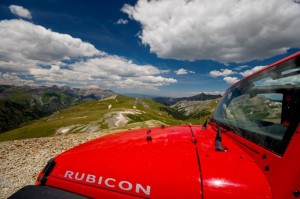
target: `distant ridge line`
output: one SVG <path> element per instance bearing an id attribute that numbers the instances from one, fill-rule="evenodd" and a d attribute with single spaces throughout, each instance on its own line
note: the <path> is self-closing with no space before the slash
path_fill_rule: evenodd
<path id="1" fill-rule="evenodd" d="M 194 96 L 188 97 L 175 98 L 167 97 L 159 97 L 153 98 L 153 101 L 169 106 L 176 104 L 177 102 L 185 100 L 190 101 L 203 101 L 215 99 L 222 97 L 223 96 L 219 94 L 213 95 L 215 94 L 209 94 L 201 93 L 199 94 Z"/>

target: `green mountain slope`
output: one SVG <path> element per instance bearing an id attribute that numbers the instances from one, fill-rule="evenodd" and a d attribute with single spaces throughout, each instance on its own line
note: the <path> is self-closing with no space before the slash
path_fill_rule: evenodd
<path id="1" fill-rule="evenodd" d="M 153 101 L 169 106 L 171 106 L 179 102 L 184 101 L 203 101 L 217 99 L 221 97 L 221 95 L 215 95 L 202 93 L 197 95 L 189 97 L 174 98 L 168 97 L 157 97 L 153 98 Z"/>
<path id="2" fill-rule="evenodd" d="M 8 85 L 0 85 L 0 133 L 8 131 L 27 124 L 32 121 L 52 114 L 57 111 L 61 110 L 80 103 L 85 101 L 96 100 L 115 95 L 112 91 L 101 90 L 96 88 L 71 88 L 66 86 L 62 87 L 53 86 L 51 87 L 47 87 L 43 86 L 39 87 L 30 87 L 28 86 L 20 87 Z"/>
<path id="3" fill-rule="evenodd" d="M 185 117 L 193 120 L 192 124 L 193 123 L 196 121 L 200 121 L 198 122 L 203 123 L 207 118 L 207 117 L 211 116 L 215 109 L 220 99 L 221 98 L 218 98 L 209 100 L 201 101 L 190 101 L 186 100 L 180 101 L 169 107 L 171 108 L 174 110 L 175 110 Z"/>
<path id="4" fill-rule="evenodd" d="M 190 123 L 190 122 L 199 124 L 199 120 L 185 116 L 179 112 L 171 108 L 148 99 L 141 99 L 130 97 L 120 96 L 116 96 L 109 99 L 85 102 L 80 104 L 58 112 L 48 117 L 43 118 L 29 125 L 10 131 L 0 134 L 0 141 L 39 137 L 58 135 L 69 133 L 92 132 L 107 129 L 118 129 L 141 128 L 149 126 L 172 125 L 176 125 Z"/>

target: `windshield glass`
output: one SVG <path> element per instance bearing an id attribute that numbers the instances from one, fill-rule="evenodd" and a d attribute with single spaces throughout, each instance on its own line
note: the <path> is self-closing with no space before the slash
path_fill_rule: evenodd
<path id="1" fill-rule="evenodd" d="M 228 90 L 214 113 L 213 119 L 219 122 L 222 126 L 230 128 L 235 133 L 265 148 L 278 154 L 283 154 L 299 122 L 300 114 L 300 74 L 299 57 L 297 57 L 275 66 L 255 75 L 243 80 Z"/>

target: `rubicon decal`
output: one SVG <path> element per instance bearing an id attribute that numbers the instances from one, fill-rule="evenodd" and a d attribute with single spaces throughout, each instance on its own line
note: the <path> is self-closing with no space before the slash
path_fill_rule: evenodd
<path id="1" fill-rule="evenodd" d="M 115 189 L 120 189 L 124 191 L 132 192 L 133 191 L 138 194 L 144 194 L 148 196 L 150 196 L 151 186 L 147 185 L 148 186 L 144 186 L 139 183 L 134 183 L 127 181 L 123 180 L 119 181 L 114 178 L 111 177 L 105 178 L 101 176 L 97 176 L 92 174 L 76 172 L 67 170 L 64 175 L 64 178 L 70 180 L 74 180 L 92 184 L 97 186 L 105 186 L 106 188 Z"/>

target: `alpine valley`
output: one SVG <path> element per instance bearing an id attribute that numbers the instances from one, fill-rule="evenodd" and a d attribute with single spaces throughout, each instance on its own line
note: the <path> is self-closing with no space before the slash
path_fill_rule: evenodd
<path id="1" fill-rule="evenodd" d="M 38 87 L 32 87 L 26 86 L 20 87 L 14 86 L 2 85 L 0 88 L 0 128 L 1 132 L 0 137 L 0 141 L 50 136 L 74 133 L 105 131 L 139 128 L 143 128 L 153 126 L 186 124 L 199 124 L 204 122 L 207 117 L 211 115 L 221 95 L 207 95 L 203 93 L 199 95 L 185 98 L 166 98 L 173 103 L 164 103 L 154 99 L 155 101 L 150 99 L 124 96 L 109 90 L 102 90 L 98 88 L 71 88 L 66 86 L 60 87 L 56 86 L 48 87 L 44 86 Z"/>

